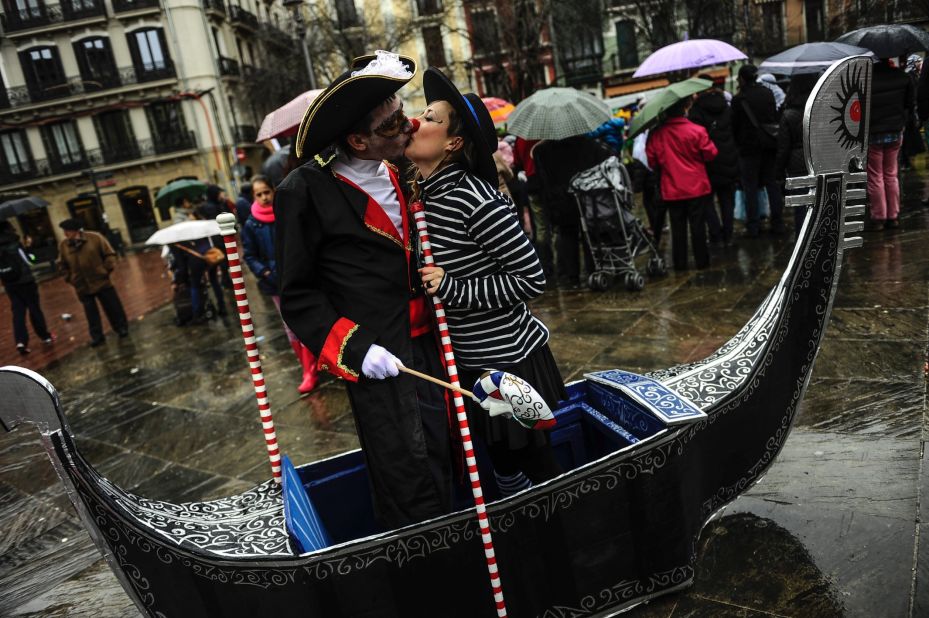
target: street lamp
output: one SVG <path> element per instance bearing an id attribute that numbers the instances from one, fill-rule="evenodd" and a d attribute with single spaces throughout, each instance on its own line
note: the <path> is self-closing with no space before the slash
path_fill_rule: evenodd
<path id="1" fill-rule="evenodd" d="M 293 17 L 294 32 L 301 45 L 309 81 L 310 89 L 317 89 L 316 80 L 311 57 L 308 49 L 306 37 L 309 31 L 301 10 L 303 4 L 303 0 L 283 0 L 282 5 L 291 10 Z"/>

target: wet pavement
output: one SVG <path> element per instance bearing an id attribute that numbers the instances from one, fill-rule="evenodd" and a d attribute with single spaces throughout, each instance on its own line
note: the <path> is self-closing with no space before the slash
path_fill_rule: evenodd
<path id="1" fill-rule="evenodd" d="M 700 538 L 695 586 L 630 611 L 634 617 L 741 616 L 929 616 L 929 520 L 922 522 L 920 499 L 929 494 L 924 447 L 927 431 L 927 352 L 929 329 L 929 210 L 920 206 L 926 162 L 920 161 L 921 171 L 906 175 L 906 201 L 900 230 L 866 233 L 864 248 L 848 251 L 832 316 L 796 426 L 766 477 L 708 523 Z M 176 329 L 171 307 L 163 307 L 134 322 L 133 336 L 95 349 L 82 347 L 48 365 L 43 372 L 59 390 L 82 452 L 103 474 L 134 494 L 172 501 L 202 500 L 239 492 L 270 476 L 237 322 Z M 619 287 L 602 294 L 581 290 L 551 290 L 532 307 L 552 330 L 552 350 L 567 380 L 592 370 L 615 367 L 645 372 L 704 357 L 737 332 L 780 276 L 791 250 L 788 239 L 767 237 L 714 253 L 710 270 L 670 275 L 633 294 Z M 34 433 L 26 428 L 0 438 L 0 616 L 136 616 L 135 610 L 81 528 Z M 358 446 L 343 386 L 329 379 L 308 398 L 297 395 L 300 372 L 270 301 L 249 288 L 280 444 L 295 462 L 311 461 Z"/>

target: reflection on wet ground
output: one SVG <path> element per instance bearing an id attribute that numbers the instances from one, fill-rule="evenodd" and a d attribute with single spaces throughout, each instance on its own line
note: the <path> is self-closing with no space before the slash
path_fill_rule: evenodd
<path id="1" fill-rule="evenodd" d="M 919 206 L 922 188 L 916 173 L 907 176 L 907 201 L 900 230 L 865 234 L 865 247 L 848 252 L 833 315 L 796 427 L 766 478 L 709 522 L 700 538 L 694 586 L 634 609 L 629 616 L 929 616 L 929 531 L 922 521 L 919 500 L 929 487 L 922 472 L 925 455 L 929 297 L 929 210 Z M 132 493 L 176 502 L 232 495 L 270 476 L 237 322 L 182 329 L 173 327 L 171 307 L 163 307 L 139 322 L 131 339 L 110 341 L 99 349 L 82 348 L 43 370 L 59 389 L 81 451 L 103 474 Z M 741 327 L 780 276 L 790 254 L 789 240 L 765 238 L 715 253 L 710 270 L 670 275 L 634 295 L 618 287 L 603 294 L 579 290 L 551 290 L 532 308 L 551 328 L 553 350 L 566 379 L 573 380 L 590 370 L 618 367 L 642 372 L 696 359 L 713 351 Z M 138 615 L 82 530 L 34 434 L 27 429 L 0 438 L 0 616 L 133 616 Z M 341 385 L 329 380 L 307 398 L 296 395 L 300 373 L 271 303 L 249 289 L 282 450 L 301 463 L 357 447 L 347 400 Z"/>

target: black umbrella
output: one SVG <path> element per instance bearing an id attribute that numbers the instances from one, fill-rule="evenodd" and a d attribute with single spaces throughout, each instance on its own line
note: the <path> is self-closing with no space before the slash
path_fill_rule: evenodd
<path id="1" fill-rule="evenodd" d="M 834 42 L 816 42 L 798 45 L 766 59 L 759 67 L 759 72 L 768 72 L 781 75 L 793 75 L 807 73 L 821 73 L 835 62 L 850 56 L 859 55 L 874 56 L 873 52 L 863 47 Z"/>
<path id="2" fill-rule="evenodd" d="M 10 200 L 0 204 L 0 220 L 4 220 L 35 209 L 47 207 L 49 203 L 40 197 L 34 196 L 27 196 L 27 197 Z"/>
<path id="3" fill-rule="evenodd" d="M 929 51 L 929 35 L 926 31 L 907 24 L 891 24 L 866 27 L 844 34 L 835 41 L 867 48 L 880 58 L 892 58 L 919 51 Z"/>

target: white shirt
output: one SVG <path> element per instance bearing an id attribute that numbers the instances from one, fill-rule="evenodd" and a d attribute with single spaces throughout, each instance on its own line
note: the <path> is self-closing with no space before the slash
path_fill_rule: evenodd
<path id="1" fill-rule="evenodd" d="M 403 236 L 403 221 L 400 202 L 386 165 L 383 161 L 365 160 L 344 155 L 340 155 L 332 164 L 334 172 L 356 184 L 378 203 L 386 213 L 401 237 Z"/>

